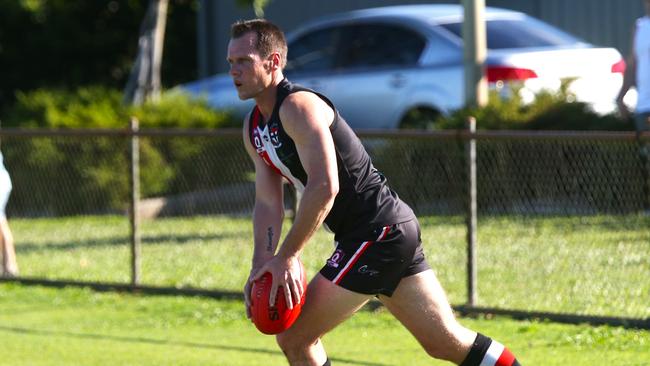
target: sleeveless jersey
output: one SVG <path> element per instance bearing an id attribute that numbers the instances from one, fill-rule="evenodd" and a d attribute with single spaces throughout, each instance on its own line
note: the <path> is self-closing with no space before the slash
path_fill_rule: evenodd
<path id="1" fill-rule="evenodd" d="M 279 116 L 280 107 L 287 96 L 298 91 L 306 91 L 316 94 L 334 110 L 335 116 L 330 128 L 335 148 L 338 168 L 339 191 L 331 209 L 325 220 L 325 224 L 338 237 L 359 232 L 365 232 L 376 227 L 404 222 L 415 217 L 410 207 L 406 204 L 388 187 L 386 179 L 372 164 L 371 160 L 361 142 L 338 112 L 330 100 L 317 92 L 291 83 L 285 78 L 277 87 L 276 103 L 270 119 L 265 123 L 256 105 L 250 115 L 248 135 L 253 146 L 264 162 L 285 178 L 300 192 L 304 190 L 308 177 L 300 161 L 294 142 L 284 129 Z"/>
<path id="2" fill-rule="evenodd" d="M 645 113 L 650 112 L 650 17 L 645 16 L 638 19 L 636 23 L 636 27 L 634 45 L 634 50 L 636 57 L 636 85 L 638 96 L 636 111 L 639 113 Z"/>

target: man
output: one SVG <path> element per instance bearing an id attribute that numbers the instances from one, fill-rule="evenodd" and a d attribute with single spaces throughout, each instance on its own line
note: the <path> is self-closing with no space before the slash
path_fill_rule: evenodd
<path id="1" fill-rule="evenodd" d="M 434 274 L 427 264 L 422 250 L 418 223 L 411 209 L 388 188 L 385 177 L 374 168 L 362 144 L 326 97 L 288 82 L 283 75 L 287 49 L 283 32 L 265 19 L 236 22 L 232 27 L 228 51 L 230 74 L 241 100 L 254 98 L 257 104 L 244 120 L 243 137 L 245 146 L 254 163 L 256 195 L 253 218 L 255 246 L 250 276 L 244 290 L 247 309 L 250 305 L 249 293 L 252 282 L 269 271 L 273 278 L 270 303 L 274 305 L 276 291 L 280 286 L 290 308 L 302 295 L 298 258 L 316 229 L 324 223 L 335 233 L 336 249 L 309 285 L 305 302 L 300 315 L 292 327 L 277 336 L 277 341 L 291 365 L 331 365 L 320 338 L 349 317 L 375 296 L 418 340 L 431 356 L 465 366 L 491 365 L 504 366 L 519 365 L 512 354 L 500 343 L 463 327 L 456 321 L 445 294 Z M 290 181 L 302 195 L 293 224 L 280 246 L 279 239 L 283 216 L 282 177 Z"/>
<path id="2" fill-rule="evenodd" d="M 14 240 L 5 215 L 5 209 L 12 187 L 11 179 L 4 165 L 2 153 L 0 151 L 0 252 L 2 256 L 2 270 L 0 274 L 5 277 L 16 277 L 18 274 L 18 267 L 14 247 Z"/>
<path id="3" fill-rule="evenodd" d="M 635 113 L 635 122 L 637 131 L 649 130 L 650 126 L 648 119 L 650 116 L 650 0 L 643 0 L 645 7 L 646 15 L 637 19 L 633 33 L 632 48 L 629 56 L 627 60 L 627 67 L 624 76 L 623 84 L 616 100 L 619 110 L 624 117 L 628 117 L 630 113 L 623 100 L 628 91 L 632 86 L 636 86 L 638 97 Z"/>
<path id="4" fill-rule="evenodd" d="M 623 84 L 616 100 L 620 112 L 623 117 L 627 119 L 630 113 L 623 100 L 628 91 L 632 86 L 636 86 L 638 96 L 634 119 L 638 138 L 639 148 L 639 154 L 643 167 L 644 187 L 644 208 L 646 213 L 650 213 L 650 147 L 647 141 L 641 140 L 640 136 L 641 132 L 650 130 L 650 0 L 643 0 L 645 8 L 646 15 L 637 20 L 633 31 L 632 48 L 627 61 L 627 67 L 624 76 Z"/>

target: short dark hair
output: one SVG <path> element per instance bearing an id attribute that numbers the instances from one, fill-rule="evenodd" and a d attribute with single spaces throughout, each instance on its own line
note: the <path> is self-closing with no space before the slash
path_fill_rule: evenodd
<path id="1" fill-rule="evenodd" d="M 279 52 L 281 59 L 281 68 L 285 68 L 287 57 L 287 43 L 283 32 L 279 27 L 267 20 L 263 19 L 253 19 L 249 20 L 240 20 L 231 25 L 231 39 L 238 38 L 250 32 L 256 33 L 257 37 L 255 47 L 261 56 L 265 58 L 274 52 Z"/>

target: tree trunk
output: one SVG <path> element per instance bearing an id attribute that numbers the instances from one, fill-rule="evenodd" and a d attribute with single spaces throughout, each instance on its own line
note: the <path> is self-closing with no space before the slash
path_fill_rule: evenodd
<path id="1" fill-rule="evenodd" d="M 124 103 L 129 104 L 140 105 L 146 100 L 158 100 L 160 95 L 161 85 L 160 71 L 161 67 L 168 4 L 169 0 L 150 0 L 147 12 L 140 28 L 140 34 L 138 42 L 138 53 L 128 81 L 124 91 Z"/>

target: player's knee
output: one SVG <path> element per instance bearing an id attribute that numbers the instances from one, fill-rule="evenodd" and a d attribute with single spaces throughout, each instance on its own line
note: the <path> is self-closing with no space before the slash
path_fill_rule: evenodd
<path id="1" fill-rule="evenodd" d="M 462 359 L 467 349 L 471 344 L 474 337 L 474 333 L 455 322 L 451 322 L 445 325 L 444 332 L 445 336 L 438 339 L 430 339 L 421 343 L 428 355 L 434 358 L 453 362 L 457 362 Z"/>
<path id="2" fill-rule="evenodd" d="M 308 349 L 312 342 L 304 337 L 301 337 L 289 331 L 284 332 L 276 335 L 276 341 L 279 346 L 285 354 L 288 353 L 292 353 Z"/>
<path id="3" fill-rule="evenodd" d="M 290 337 L 283 332 L 284 333 L 280 333 L 275 336 L 278 346 L 283 350 L 292 346 L 289 344 L 292 343 Z"/>
<path id="4" fill-rule="evenodd" d="M 453 360 L 454 356 L 449 348 L 445 344 L 435 343 L 431 342 L 431 343 L 423 345 L 426 352 L 430 357 L 441 360 Z"/>

